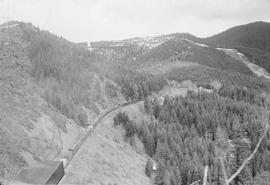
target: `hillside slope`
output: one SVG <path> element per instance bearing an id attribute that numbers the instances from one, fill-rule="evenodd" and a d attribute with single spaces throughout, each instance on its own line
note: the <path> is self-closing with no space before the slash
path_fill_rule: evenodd
<path id="1" fill-rule="evenodd" d="M 231 48 L 236 49 L 247 56 L 251 61 L 260 66 L 266 68 L 266 70 L 270 71 L 270 23 L 264 22 L 255 22 L 248 24 L 234 27 L 216 35 L 200 40 L 203 42 L 211 45 L 215 47 Z"/>
<path id="2" fill-rule="evenodd" d="M 154 93 L 163 92 L 165 96 L 168 92 L 174 95 L 179 95 L 178 85 L 170 91 L 165 89 L 171 84 L 181 84 L 185 87 L 192 83 L 192 88 L 186 87 L 185 95 L 189 90 L 196 89 L 196 93 L 203 89 L 213 92 L 213 84 L 217 84 L 223 88 L 230 87 L 232 92 L 247 96 L 249 101 L 258 96 L 259 103 L 265 105 L 267 95 L 270 91 L 270 83 L 265 79 L 256 77 L 243 62 L 238 61 L 212 46 L 205 45 L 197 38 L 188 34 L 174 34 L 155 37 L 137 38 L 120 41 L 110 41 L 93 43 L 89 46 L 82 44 L 75 44 L 55 35 L 37 28 L 32 25 L 13 21 L 0 26 L 0 160 L 0 177 L 6 179 L 12 179 L 19 173 L 22 168 L 31 168 L 39 165 L 45 160 L 69 160 L 74 153 L 74 148 L 87 129 L 92 129 L 91 125 L 101 113 L 128 100 L 143 100 Z M 64 183 L 94 183 L 149 184 L 149 180 L 144 173 L 147 156 L 144 151 L 138 152 L 126 143 L 124 129 L 113 127 L 113 114 L 101 123 L 87 140 L 68 170 Z M 254 93 L 249 96 L 246 89 Z"/>
<path id="3" fill-rule="evenodd" d="M 218 68 L 224 70 L 229 70 L 243 73 L 248 74 L 252 74 L 250 70 L 243 64 L 239 62 L 233 58 L 214 48 L 201 44 L 194 42 L 199 39 L 189 34 L 182 34 L 173 34 L 154 37 L 138 38 L 131 39 L 119 41 L 115 41 L 99 42 L 91 43 L 89 48 L 93 56 L 94 56 L 98 59 L 96 60 L 112 62 L 114 63 L 119 62 L 123 65 L 127 65 L 142 66 L 142 68 L 149 63 L 152 64 L 160 62 L 183 61 L 201 64 L 211 67 Z"/>
<path id="4" fill-rule="evenodd" d="M 76 45 L 56 36 L 44 31 L 42 31 L 30 24 L 13 21 L 0 26 L 0 135 L 0 177 L 6 179 L 13 179 L 19 172 L 23 168 L 32 167 L 39 164 L 44 160 L 59 160 L 64 158 L 68 159 L 72 153 L 74 147 L 84 132 L 87 126 L 92 123 L 94 119 L 99 113 L 124 101 L 123 97 L 120 94 L 120 90 L 115 83 L 92 70 L 85 69 L 83 65 L 84 64 L 90 67 L 87 51 L 80 49 Z"/>
<path id="5" fill-rule="evenodd" d="M 241 46 L 246 47 L 263 50 L 263 51 L 270 52 L 270 23 L 264 22 L 255 22 L 253 23 L 252 23 L 231 28 L 223 32 L 205 39 L 208 42 L 212 44 L 218 45 L 221 47 L 228 47 Z"/>
<path id="6" fill-rule="evenodd" d="M 113 117 L 121 111 L 143 105 L 139 102 L 120 109 L 113 112 L 100 121 L 101 122 L 86 141 L 78 153 L 71 162 L 66 171 L 65 177 L 61 180 L 60 184 L 64 185 L 67 184 L 103 184 L 132 185 L 150 185 L 150 179 L 146 176 L 144 172 L 147 156 L 144 151 L 139 151 L 130 146 L 125 137 L 123 129 L 120 129 L 113 126 Z"/>

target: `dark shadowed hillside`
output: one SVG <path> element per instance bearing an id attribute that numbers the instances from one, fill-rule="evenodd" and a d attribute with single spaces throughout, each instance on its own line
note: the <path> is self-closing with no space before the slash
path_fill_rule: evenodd
<path id="1" fill-rule="evenodd" d="M 234 27 L 223 32 L 213 36 L 205 39 L 205 41 L 206 41 L 216 46 L 223 47 L 231 47 L 240 46 L 257 49 L 263 50 L 267 52 L 270 52 L 270 23 L 262 22 L 255 22 L 246 25 L 242 25 L 240 26 Z"/>

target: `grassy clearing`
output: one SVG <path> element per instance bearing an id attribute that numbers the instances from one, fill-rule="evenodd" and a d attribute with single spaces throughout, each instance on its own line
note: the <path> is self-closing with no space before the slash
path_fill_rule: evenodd
<path id="1" fill-rule="evenodd" d="M 113 117 L 120 111 L 114 111 L 103 120 L 93 132 L 93 134 L 88 138 L 83 146 L 71 162 L 67 170 L 66 175 L 60 184 L 102 184 L 107 185 L 111 184 L 124 185 L 151 185 L 150 180 L 144 173 L 144 169 L 147 158 L 146 154 L 139 153 L 127 143 L 126 143 L 124 130 L 113 126 Z"/>

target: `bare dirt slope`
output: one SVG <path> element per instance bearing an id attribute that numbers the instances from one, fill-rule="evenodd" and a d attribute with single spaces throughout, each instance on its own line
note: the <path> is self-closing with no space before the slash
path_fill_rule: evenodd
<path id="1" fill-rule="evenodd" d="M 67 118 L 48 105 L 43 98 L 43 92 L 42 88 L 38 86 L 34 79 L 30 76 L 31 65 L 27 57 L 27 48 L 29 43 L 21 37 L 24 34 L 17 24 L 8 29 L 0 28 L 0 142 L 0 177 L 7 179 L 13 179 L 21 169 L 25 167 L 34 165 L 40 161 L 48 158 L 48 160 L 62 157 L 68 153 L 68 149 L 76 142 L 81 133 L 80 127 L 71 120 Z"/>
<path id="2" fill-rule="evenodd" d="M 139 153 L 127 143 L 125 142 L 123 129 L 114 128 L 113 123 L 113 118 L 117 113 L 124 109 L 120 109 L 111 113 L 103 119 L 83 145 L 66 170 L 66 175 L 59 184 L 95 184 L 97 185 L 102 184 L 133 185 L 150 184 L 150 179 L 144 174 L 144 170 L 147 158 L 146 154 Z"/>

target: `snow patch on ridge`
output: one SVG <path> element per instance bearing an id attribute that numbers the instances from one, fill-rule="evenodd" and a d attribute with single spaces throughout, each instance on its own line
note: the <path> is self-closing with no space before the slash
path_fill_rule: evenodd
<path id="1" fill-rule="evenodd" d="M 133 45 L 140 47 L 146 48 L 148 49 L 152 49 L 170 40 L 174 39 L 174 37 L 166 36 L 156 36 L 158 37 L 153 37 L 135 38 L 129 39 L 117 41 L 113 41 L 107 45 L 110 47 L 114 47 L 131 46 L 135 46 Z"/>
<path id="2" fill-rule="evenodd" d="M 128 40 L 126 41 L 132 44 L 135 44 L 141 47 L 145 47 L 151 49 L 156 47 L 168 41 L 173 39 L 173 37 L 164 36 L 162 37 L 151 37 L 139 38 Z"/>
<path id="3" fill-rule="evenodd" d="M 195 45 L 202 47 L 208 47 L 206 48 L 210 47 L 208 45 L 196 42 L 193 41 L 188 39 L 184 39 L 184 40 L 189 42 Z"/>
<path id="4" fill-rule="evenodd" d="M 3 29 L 7 29 L 19 26 L 19 24 L 17 23 L 8 25 L 0 26 L 0 30 Z"/>

